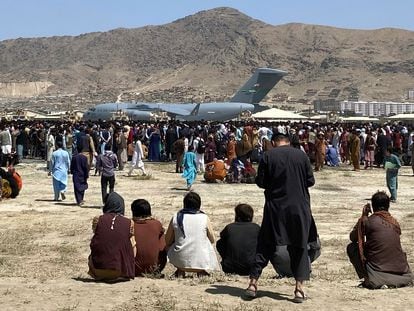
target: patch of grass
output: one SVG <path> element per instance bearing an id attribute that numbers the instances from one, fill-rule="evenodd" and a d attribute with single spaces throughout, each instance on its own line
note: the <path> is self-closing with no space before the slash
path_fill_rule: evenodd
<path id="1" fill-rule="evenodd" d="M 139 175 L 133 176 L 131 177 L 135 180 L 158 180 L 150 173 L 145 175 Z"/>
<path id="2" fill-rule="evenodd" d="M 0 232 L 0 253 L 4 255 L 11 255 L 15 256 L 36 254 L 38 248 L 33 239 L 32 232 L 29 230 L 9 230 L 11 229 Z"/>
<path id="3" fill-rule="evenodd" d="M 63 311 L 72 311 L 77 309 L 79 305 L 79 302 L 76 302 L 76 303 L 72 305 L 59 308 L 56 310 Z"/>

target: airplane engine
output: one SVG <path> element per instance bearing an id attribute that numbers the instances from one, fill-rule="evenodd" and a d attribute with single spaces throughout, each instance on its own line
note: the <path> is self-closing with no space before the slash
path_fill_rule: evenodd
<path id="1" fill-rule="evenodd" d="M 149 121 L 154 120 L 155 117 L 153 113 L 149 111 L 140 111 L 136 110 L 134 111 L 129 111 L 127 114 L 130 120 L 137 121 Z"/>

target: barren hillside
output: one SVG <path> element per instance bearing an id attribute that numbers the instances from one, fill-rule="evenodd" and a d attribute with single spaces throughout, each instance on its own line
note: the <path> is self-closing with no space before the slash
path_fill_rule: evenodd
<path id="1" fill-rule="evenodd" d="M 0 91 L 0 97 L 8 97 L 7 83 L 43 82 L 50 86 L 43 93 L 47 95 L 66 94 L 78 94 L 86 98 L 101 94 L 99 100 L 116 100 L 116 96 L 122 92 L 132 94 L 149 92 L 154 90 L 189 89 L 196 95 L 202 92 L 216 96 L 230 96 L 247 77 L 256 66 L 285 69 L 290 73 L 270 94 L 307 101 L 317 97 L 347 98 L 354 93 L 361 99 L 404 100 L 408 89 L 414 89 L 414 32 L 399 29 L 353 30 L 312 25 L 292 24 L 273 26 L 251 18 L 232 8 L 217 8 L 192 15 L 161 26 L 150 26 L 134 29 L 117 29 L 107 32 L 89 33 L 74 37 L 70 36 L 8 40 L 0 42 Z M 18 87 L 13 83 L 13 97 L 19 96 Z M 27 97 L 27 83 L 25 91 L 20 95 Z M 163 98 L 168 101 L 170 97 Z"/>

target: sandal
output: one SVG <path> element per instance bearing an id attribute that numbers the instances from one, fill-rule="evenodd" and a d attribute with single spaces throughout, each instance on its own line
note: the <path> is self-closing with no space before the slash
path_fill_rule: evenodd
<path id="1" fill-rule="evenodd" d="M 245 296 L 252 299 L 255 298 L 256 298 L 257 294 L 257 285 L 251 283 L 245 291 Z M 255 289 L 250 289 L 252 287 Z"/>
<path id="2" fill-rule="evenodd" d="M 308 298 L 302 290 L 296 289 L 295 288 L 294 295 L 295 295 L 293 299 L 293 302 L 296 303 L 301 303 L 305 302 Z"/>

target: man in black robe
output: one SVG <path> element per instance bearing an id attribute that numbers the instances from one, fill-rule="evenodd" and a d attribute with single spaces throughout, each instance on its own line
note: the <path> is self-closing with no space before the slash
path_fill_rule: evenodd
<path id="1" fill-rule="evenodd" d="M 310 265 L 307 247 L 308 242 L 316 241 L 317 237 L 316 227 L 311 212 L 308 188 L 314 185 L 315 181 L 310 161 L 305 153 L 298 149 L 291 147 L 288 136 L 277 132 L 272 138 L 273 143 L 276 147 L 264 153 L 259 165 L 256 183 L 259 187 L 265 189 L 265 203 L 261 229 L 259 233 L 255 263 L 252 267 L 250 274 L 250 284 L 246 291 L 246 296 L 255 297 L 257 290 L 257 281 L 262 271 L 274 254 L 276 246 L 286 245 L 290 258 L 292 272 L 296 282 L 293 302 L 302 302 L 307 299 L 303 289 L 303 281 L 310 278 Z"/>
<path id="2" fill-rule="evenodd" d="M 77 154 L 73 156 L 71 162 L 70 169 L 72 176 L 74 187 L 74 191 L 76 202 L 80 207 L 84 202 L 84 198 L 85 190 L 88 189 L 88 185 L 87 180 L 89 176 L 89 170 L 88 159 L 85 155 L 81 153 L 77 153 Z"/>

